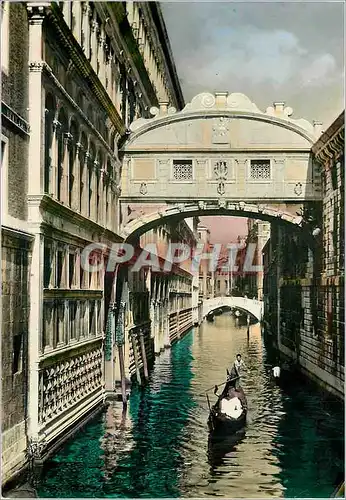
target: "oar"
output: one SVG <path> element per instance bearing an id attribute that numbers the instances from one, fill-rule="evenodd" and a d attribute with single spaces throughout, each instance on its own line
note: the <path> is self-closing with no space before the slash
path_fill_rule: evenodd
<path id="1" fill-rule="evenodd" d="M 217 385 L 212 386 L 212 387 L 205 390 L 205 393 L 211 391 L 213 389 L 217 388 L 216 390 L 220 387 L 224 385 L 229 382 L 236 380 L 237 380 L 241 377 L 237 376 L 227 380 L 224 382 Z M 203 395 L 205 394 L 201 394 L 199 395 Z"/>

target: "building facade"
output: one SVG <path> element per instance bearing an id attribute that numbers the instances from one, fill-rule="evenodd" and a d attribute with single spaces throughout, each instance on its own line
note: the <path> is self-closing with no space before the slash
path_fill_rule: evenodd
<path id="1" fill-rule="evenodd" d="M 312 148 L 312 160 L 318 167 L 321 178 L 322 202 L 306 204 L 302 213 L 302 224 L 299 230 L 278 224 L 272 224 L 270 238 L 263 250 L 264 272 L 264 320 L 272 340 L 281 351 L 295 362 L 299 369 L 315 380 L 322 386 L 340 397 L 344 397 L 344 216 L 344 114 L 341 114 L 337 119 L 321 136 Z"/>
<path id="2" fill-rule="evenodd" d="M 150 107 L 163 103 L 181 109 L 184 104 L 160 8 L 157 3 L 109 2 L 86 2 L 39 2 L 16 4 L 5 2 L 2 19 L 3 107 L 2 149 L 4 188 L 8 196 L 2 196 L 7 219 L 3 219 L 3 282 L 6 289 L 4 307 L 10 305 L 2 320 L 9 338 L 4 339 L 3 366 L 11 366 L 11 377 L 3 383 L 4 404 L 9 408 L 9 415 L 3 422 L 4 442 L 3 480 L 7 481 L 14 473 L 14 454 L 23 454 L 25 449 L 41 458 L 52 452 L 77 424 L 94 412 L 103 401 L 107 374 L 104 355 L 106 312 L 105 307 L 111 302 L 112 280 L 106 279 L 103 263 L 107 261 L 107 249 L 120 240 L 118 203 L 122 169 L 117 147 L 126 137 L 128 127 L 135 118 L 148 116 Z M 90 273 L 83 263 L 83 249 L 96 242 L 100 248 L 92 254 L 99 270 Z"/>
<path id="3" fill-rule="evenodd" d="M 244 288 L 244 292 L 248 297 L 255 298 L 258 300 L 263 300 L 263 270 L 262 251 L 270 236 L 270 223 L 255 219 L 247 219 L 248 233 L 246 241 L 248 260 L 252 261 L 247 263 L 251 266 L 251 270 L 246 271 L 245 274 L 243 284 Z"/>
<path id="4" fill-rule="evenodd" d="M 213 265 L 211 265 L 210 259 L 201 259 L 200 263 L 199 272 L 199 292 L 200 298 L 204 300 L 207 299 L 215 297 L 215 279 Z M 206 227 L 199 223 L 198 228 L 198 242 L 203 253 L 211 255 L 213 251 L 213 246 L 210 240 L 210 231 Z"/>
<path id="5" fill-rule="evenodd" d="M 1 118 L 2 125 L 1 136 L 1 194 L 2 308 L 1 320 L 2 382 L 1 390 L 2 396 L 2 478 L 7 479 L 22 468 L 26 460 L 28 413 L 27 393 L 30 295 L 29 284 L 33 237 L 28 226 L 28 202 L 26 194 L 28 183 L 28 154 L 30 131 L 28 120 L 28 96 L 29 88 L 28 75 L 29 45 L 27 25 L 27 11 L 25 5 L 18 3 L 3 2 L 1 6 L 1 35 L 2 95 Z"/>
<path id="6" fill-rule="evenodd" d="M 167 224 L 150 230 L 141 236 L 133 243 L 137 250 L 132 261 L 122 269 L 121 277 L 122 299 L 124 307 L 120 319 L 123 323 L 124 337 L 118 341 L 118 351 L 114 359 L 115 382 L 118 387 L 124 376 L 127 382 L 135 375 L 140 384 L 142 375 L 146 376 L 146 367 L 152 363 L 154 357 L 180 339 L 192 326 L 198 322 L 198 274 L 193 272 L 191 265 L 191 256 L 196 246 L 196 232 L 197 222 L 192 221 L 192 231 L 187 222 L 183 221 L 177 224 Z M 174 258 L 170 258 L 172 252 L 170 245 L 187 245 L 192 253 L 183 262 L 175 263 Z M 121 358 L 124 358 L 124 373 L 121 372 Z M 150 267 L 146 262 L 149 258 Z"/>

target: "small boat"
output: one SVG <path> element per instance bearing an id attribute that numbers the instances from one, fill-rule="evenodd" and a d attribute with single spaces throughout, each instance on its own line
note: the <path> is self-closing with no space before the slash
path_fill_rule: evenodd
<path id="1" fill-rule="evenodd" d="M 232 376 L 226 382 L 225 387 L 214 406 L 210 407 L 210 412 L 208 420 L 208 425 L 209 429 L 215 436 L 217 435 L 232 434 L 244 427 L 246 422 L 247 408 L 247 401 L 243 390 L 240 386 L 236 388 L 235 383 L 239 378 L 239 376 Z M 213 393 L 217 395 L 218 388 L 216 385 Z"/>
<path id="2" fill-rule="evenodd" d="M 206 317 L 207 321 L 209 322 L 213 322 L 214 320 L 214 315 L 209 313 Z"/>

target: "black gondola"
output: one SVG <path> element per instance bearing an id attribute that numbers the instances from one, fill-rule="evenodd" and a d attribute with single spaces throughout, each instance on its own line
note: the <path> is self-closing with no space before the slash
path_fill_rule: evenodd
<path id="1" fill-rule="evenodd" d="M 240 386 L 236 387 L 236 383 L 240 377 L 232 371 L 231 375 L 227 381 L 223 390 L 216 403 L 210 408 L 210 412 L 208 420 L 208 426 L 215 439 L 220 435 L 232 434 L 243 428 L 246 422 L 247 408 L 247 401 L 243 390 Z M 214 392 L 216 394 L 218 389 L 216 385 Z"/>
<path id="2" fill-rule="evenodd" d="M 209 313 L 206 317 L 207 321 L 209 322 L 213 322 L 214 320 L 214 315 L 211 313 Z"/>

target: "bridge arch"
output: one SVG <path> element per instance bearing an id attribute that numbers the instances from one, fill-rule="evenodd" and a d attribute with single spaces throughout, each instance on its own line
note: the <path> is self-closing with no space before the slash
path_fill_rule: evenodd
<path id="1" fill-rule="evenodd" d="M 253 316 L 259 321 L 263 320 L 262 319 L 263 313 L 263 302 L 261 301 L 251 299 L 244 297 L 234 297 L 236 296 L 229 297 L 223 296 L 225 297 L 218 297 L 207 299 L 203 301 L 203 317 L 205 317 L 211 312 L 224 307 L 238 308 L 245 311 L 249 312 Z"/>
<path id="2" fill-rule="evenodd" d="M 126 240 L 131 240 L 132 237 L 136 237 L 151 229 L 164 224 L 170 220 L 180 221 L 187 218 L 205 216 L 228 216 L 254 218 L 271 222 L 286 224 L 293 224 L 299 228 L 303 218 L 297 212 L 301 205 L 296 205 L 289 211 L 286 207 L 257 204 L 251 204 L 243 202 L 233 203 L 224 203 L 223 200 L 219 200 L 213 203 L 195 202 L 157 207 L 157 211 L 144 213 L 143 208 L 133 214 L 134 219 L 130 221 L 121 228 L 121 236 Z"/>
<path id="3" fill-rule="evenodd" d="M 225 215 L 251 217 L 270 221 L 277 220 L 298 225 L 301 220 L 296 214 L 306 201 L 319 201 L 321 197 L 319 168 L 312 161 L 311 148 L 317 137 L 317 129 L 304 119 L 297 120 L 291 119 L 292 109 L 279 102 L 262 113 L 248 97 L 238 93 L 219 92 L 214 94 L 203 93 L 197 96 L 179 113 L 165 104 L 151 110 L 153 119 L 138 119 L 130 125 L 131 133 L 121 151 L 123 158 L 122 180 L 120 204 L 122 237 L 127 238 L 163 223 L 169 219 L 180 219 L 203 215 Z"/>

